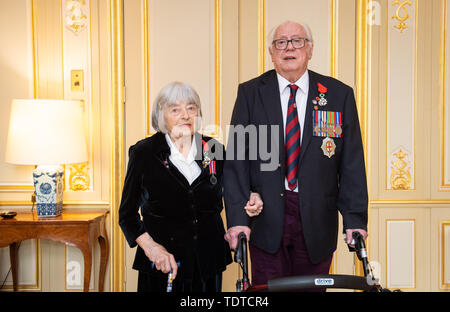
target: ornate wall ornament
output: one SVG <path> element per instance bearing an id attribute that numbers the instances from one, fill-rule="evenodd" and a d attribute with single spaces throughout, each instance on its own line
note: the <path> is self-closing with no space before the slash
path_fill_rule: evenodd
<path id="1" fill-rule="evenodd" d="M 407 190 L 411 188 L 411 175 L 410 171 L 411 169 L 409 166 L 411 162 L 404 159 L 408 157 L 408 154 L 404 152 L 400 149 L 397 153 L 393 154 L 397 159 L 396 161 L 392 161 L 391 184 L 392 189 L 397 190 Z"/>
<path id="2" fill-rule="evenodd" d="M 76 164 L 75 164 L 68 166 L 70 168 L 69 183 L 71 192 L 72 191 L 86 191 L 89 189 L 90 185 L 90 181 L 88 169 L 89 169 L 87 161 L 86 163 Z"/>
<path id="3" fill-rule="evenodd" d="M 87 24 L 87 16 L 83 13 L 83 8 L 86 4 L 86 0 L 70 0 L 66 2 L 65 9 L 65 21 L 66 27 L 76 34 L 80 33 L 80 32 L 86 28 Z"/>
<path id="4" fill-rule="evenodd" d="M 405 22 L 410 16 L 409 15 L 406 6 L 407 5 L 411 6 L 412 2 L 408 0 L 401 2 L 403 1 L 398 0 L 394 0 L 391 5 L 399 5 L 396 11 L 396 15 L 391 18 L 399 20 L 399 24 L 394 26 L 396 28 L 400 30 L 402 33 L 404 29 L 408 28 L 408 27 Z M 402 9 L 403 11 L 403 15 L 399 14 Z"/>

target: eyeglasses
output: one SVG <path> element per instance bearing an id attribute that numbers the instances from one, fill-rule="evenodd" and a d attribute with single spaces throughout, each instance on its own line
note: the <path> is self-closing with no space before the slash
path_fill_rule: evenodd
<path id="1" fill-rule="evenodd" d="M 273 40 L 272 44 L 274 45 L 277 50 L 283 50 L 287 48 L 290 41 L 295 49 L 300 49 L 304 47 L 306 43 L 306 41 L 310 41 L 309 39 L 301 37 L 298 38 L 294 38 L 289 40 L 287 39 L 283 39 Z"/>
<path id="2" fill-rule="evenodd" d="M 198 113 L 198 108 L 196 105 L 192 104 L 189 104 L 185 106 L 184 107 L 176 105 L 170 106 L 168 108 L 168 113 L 172 116 L 177 117 L 181 116 L 183 111 L 186 111 L 187 115 L 191 117 L 192 116 L 196 116 Z"/>

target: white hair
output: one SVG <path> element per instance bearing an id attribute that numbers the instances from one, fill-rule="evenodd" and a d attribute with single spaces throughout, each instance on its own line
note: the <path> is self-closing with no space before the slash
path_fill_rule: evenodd
<path id="1" fill-rule="evenodd" d="M 186 83 L 182 82 L 175 81 L 168 84 L 161 89 L 154 102 L 152 110 L 152 125 L 155 130 L 160 132 L 167 133 L 167 129 L 165 125 L 164 114 L 164 109 L 169 106 L 178 103 L 187 102 L 196 106 L 197 106 L 199 112 L 198 116 L 202 117 L 201 116 L 201 104 L 200 99 L 198 94 L 193 87 Z"/>
<path id="2" fill-rule="evenodd" d="M 313 39 L 311 30 L 308 24 L 300 22 L 286 21 L 270 29 L 272 30 L 268 33 L 267 40 L 267 44 L 269 49 L 271 49 L 271 48 L 274 38 L 276 31 L 279 27 L 289 23 L 295 23 L 299 25 L 305 30 L 306 34 L 306 38 L 308 39 L 307 43 L 311 46 L 313 46 Z"/>

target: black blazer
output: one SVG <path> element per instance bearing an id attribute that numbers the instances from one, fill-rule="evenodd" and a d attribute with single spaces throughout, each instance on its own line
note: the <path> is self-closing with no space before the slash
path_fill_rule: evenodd
<path id="1" fill-rule="evenodd" d="M 216 160 L 217 184 L 211 183 L 209 167 L 203 168 L 201 160 L 203 156 L 201 145 L 197 146 L 197 162 L 202 170 L 200 175 L 190 186 L 186 179 L 169 160 L 170 149 L 163 134 L 158 132 L 151 137 L 142 140 L 130 147 L 128 167 L 124 185 L 121 203 L 119 210 L 119 224 L 130 247 L 136 247 L 136 238 L 146 231 L 158 243 L 164 246 L 181 264 L 177 279 L 191 279 L 196 265 L 197 265 L 202 278 L 205 279 L 225 270 L 227 264 L 231 263 L 231 252 L 224 238 L 225 229 L 220 214 L 223 208 L 222 199 L 222 184 L 223 160 Z M 155 269 L 151 269 L 151 263 L 142 250 L 138 245 L 133 268 L 145 272 L 160 274 Z M 214 148 L 221 147 L 220 143 L 208 137 L 202 137 L 209 145 L 214 153 Z M 201 142 L 202 138 L 200 134 L 196 133 L 197 141 Z M 139 206 L 142 218 L 139 214 Z"/>
<path id="2" fill-rule="evenodd" d="M 298 172 L 298 196 L 304 236 L 310 259 L 313 263 L 318 263 L 332 255 L 337 246 L 338 210 L 343 216 L 344 230 L 354 228 L 367 229 L 367 211 L 368 199 L 363 149 L 359 123 L 354 95 L 352 88 L 335 79 L 309 71 L 309 88 Z M 227 160 L 224 169 L 224 195 L 228 227 L 239 225 L 248 225 L 252 229 L 250 243 L 269 253 L 275 253 L 280 245 L 283 231 L 285 179 L 285 160 L 283 122 L 277 76 L 275 71 L 271 70 L 256 78 L 240 85 L 230 125 L 279 125 L 278 139 L 271 143 L 268 139 L 269 150 L 273 149 L 278 150 L 278 167 L 273 171 L 261 171 L 261 165 L 269 161 L 261 159 L 259 152 L 256 160 Z M 321 148 L 324 137 L 313 136 L 313 102 L 319 95 L 317 82 L 328 88 L 326 95 L 329 104 L 318 109 L 343 113 L 342 138 L 333 138 L 336 145 L 335 155 L 330 158 L 325 156 Z M 250 190 L 261 194 L 264 205 L 262 212 L 259 216 L 250 218 L 245 214 L 244 206 L 248 200 Z M 232 134 L 230 130 L 229 143 L 235 142 L 234 146 L 228 145 L 227 152 L 236 151 L 236 139 L 230 140 Z M 257 127 L 258 141 L 261 133 Z"/>

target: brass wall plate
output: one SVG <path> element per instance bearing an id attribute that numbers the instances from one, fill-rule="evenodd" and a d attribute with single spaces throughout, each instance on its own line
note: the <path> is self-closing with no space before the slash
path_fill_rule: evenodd
<path id="1" fill-rule="evenodd" d="M 83 70 L 71 70 L 71 91 L 74 92 L 83 92 L 84 90 L 84 77 Z"/>

